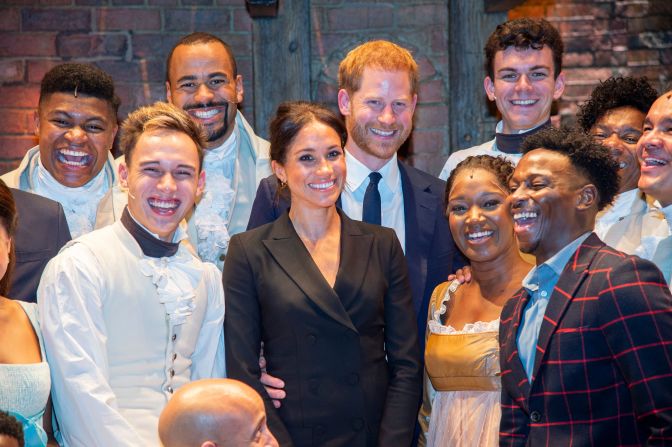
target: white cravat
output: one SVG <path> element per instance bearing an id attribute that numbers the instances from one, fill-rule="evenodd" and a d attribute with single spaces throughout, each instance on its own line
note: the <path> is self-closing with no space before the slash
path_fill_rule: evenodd
<path id="1" fill-rule="evenodd" d="M 68 187 L 58 182 L 47 170 L 42 163 L 38 154 L 33 160 L 33 166 L 31 166 L 31 176 L 35 193 L 61 203 L 63 207 L 70 232 L 73 239 L 89 232 L 94 229 L 98 204 L 107 191 L 108 182 L 104 168 L 92 179 L 82 187 Z"/>

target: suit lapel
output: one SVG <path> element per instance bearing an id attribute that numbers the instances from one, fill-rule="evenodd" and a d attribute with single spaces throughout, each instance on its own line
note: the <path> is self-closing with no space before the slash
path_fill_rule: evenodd
<path id="1" fill-rule="evenodd" d="M 522 399 L 524 408 L 527 408 L 527 400 L 530 390 L 530 384 L 519 356 L 517 344 L 517 335 L 522 318 L 523 312 L 530 298 L 526 289 L 521 288 L 518 295 L 512 297 L 516 304 L 512 313 L 510 325 L 509 326 L 510 330 L 504 336 L 508 338 L 499 342 L 503 349 L 499 356 L 507 360 L 506 364 L 511 368 L 510 374 Z"/>
<path id="2" fill-rule="evenodd" d="M 315 305 L 334 320 L 356 332 L 357 332 L 335 291 L 330 287 L 313 261 L 293 227 L 286 211 L 274 222 L 270 237 L 262 242 L 275 260 L 285 272 L 297 285 Z M 343 233 L 340 238 L 343 240 Z M 341 272 L 339 267 L 339 276 Z"/>
<path id="3" fill-rule="evenodd" d="M 420 286 L 419 293 L 413 293 L 413 303 L 417 316 L 422 308 L 423 289 L 427 275 L 427 257 L 420 254 L 428 251 L 428 245 L 432 239 L 433 225 L 427 224 L 434 221 L 434 210 L 436 199 L 430 189 L 430 184 L 410 170 L 402 163 L 398 162 L 401 177 L 404 208 L 405 230 L 405 256 L 408 261 L 409 269 L 416 269 L 419 277 L 411 278 L 412 284 L 414 279 Z"/>
<path id="4" fill-rule="evenodd" d="M 576 291 L 586 277 L 588 269 L 598 251 L 604 244 L 593 232 L 579 247 L 565 267 L 552 293 L 547 306 L 540 329 L 536 349 L 532 380 L 536 378 L 541 363 L 544 357 L 551 338 L 559 325 L 561 319 L 574 298 Z"/>
<path id="5" fill-rule="evenodd" d="M 369 261 L 371 257 L 371 250 L 373 238 L 372 234 L 366 234 L 362 233 L 359 227 L 350 219 L 343 212 L 339 211 L 342 221 L 341 248 L 341 256 L 339 269 L 334 288 L 343 306 L 347 309 L 351 309 L 353 302 L 362 286 L 367 272 Z"/>

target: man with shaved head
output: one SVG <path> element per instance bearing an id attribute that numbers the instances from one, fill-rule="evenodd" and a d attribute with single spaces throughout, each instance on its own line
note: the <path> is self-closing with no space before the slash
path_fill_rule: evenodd
<path id="1" fill-rule="evenodd" d="M 230 379 L 204 379 L 187 384 L 178 390 L 163 410 L 159 420 L 159 437 L 164 447 L 241 447 L 246 446 L 277 447 L 278 443 L 267 426 L 264 404 L 260 396 L 250 387 L 242 382 Z"/>

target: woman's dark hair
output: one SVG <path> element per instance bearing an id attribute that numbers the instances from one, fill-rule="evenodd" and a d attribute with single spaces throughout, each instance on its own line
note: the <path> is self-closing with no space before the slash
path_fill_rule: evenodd
<path id="1" fill-rule="evenodd" d="M 8 237 L 13 238 L 16 229 L 17 221 L 17 215 L 15 203 L 13 195 L 7 186 L 4 181 L 0 180 L 0 223 L 6 232 Z M 7 269 L 4 275 L 0 280 L 0 295 L 6 296 L 10 288 L 15 260 L 15 254 L 13 240 L 10 245 L 9 258 Z"/>
<path id="2" fill-rule="evenodd" d="M 4 435 L 10 438 L 16 439 L 19 447 L 24 447 L 25 443 L 24 439 L 24 435 L 22 426 L 15 417 L 4 411 L 0 411 L 0 436 Z"/>
<path id="3" fill-rule="evenodd" d="M 345 126 L 341 118 L 335 113 L 328 108 L 320 104 L 304 101 L 292 101 L 288 102 L 284 102 L 279 105 L 275 115 L 270 124 L 270 159 L 281 164 L 285 163 L 288 149 L 300 131 L 307 125 L 315 121 L 319 122 L 331 128 L 339 135 L 342 148 L 345 144 L 347 133 Z"/>
<path id="4" fill-rule="evenodd" d="M 494 174 L 499 184 L 505 192 L 510 192 L 508 184 L 511 176 L 514 170 L 514 165 L 509 161 L 502 157 L 495 157 L 488 155 L 477 155 L 468 157 L 460 162 L 452 171 L 447 180 L 444 203 L 444 210 L 447 209 L 450 192 L 457 176 L 461 171 L 467 168 L 476 169 L 482 169 Z"/>
<path id="5" fill-rule="evenodd" d="M 618 164 L 611 156 L 608 149 L 583 132 L 565 127 L 558 129 L 550 127 L 525 138 L 520 149 L 523 154 L 536 149 L 544 149 L 560 153 L 568 157 L 571 165 L 592 184 L 597 188 L 599 196 L 598 205 L 598 211 L 601 210 L 612 202 L 619 188 Z"/>
<path id="6" fill-rule="evenodd" d="M 598 120 L 610 110 L 622 107 L 633 107 L 646 115 L 652 104 L 657 99 L 658 94 L 645 77 L 638 78 L 634 77 L 612 77 L 602 82 L 593 90 L 589 99 L 581 105 L 577 116 L 579 125 L 585 132 L 589 132 Z"/>

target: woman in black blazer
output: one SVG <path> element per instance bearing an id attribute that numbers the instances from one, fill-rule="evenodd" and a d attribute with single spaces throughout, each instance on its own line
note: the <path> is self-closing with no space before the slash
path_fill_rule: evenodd
<path id="1" fill-rule="evenodd" d="M 283 446 L 407 446 L 411 443 L 421 387 L 420 361 L 410 289 L 403 252 L 393 230 L 352 220 L 334 206 L 345 182 L 346 172 L 343 149 L 346 132 L 341 120 L 327 108 L 306 101 L 281 104 L 271 125 L 271 151 L 272 167 L 281 184 L 291 194 L 292 208 L 274 222 L 231 238 L 224 270 L 224 284 L 226 304 L 225 333 L 228 376 L 251 385 L 264 397 L 271 430 Z M 284 379 L 286 395 L 279 410 L 275 408 L 260 382 L 259 351 L 262 341 L 269 374 Z"/>

